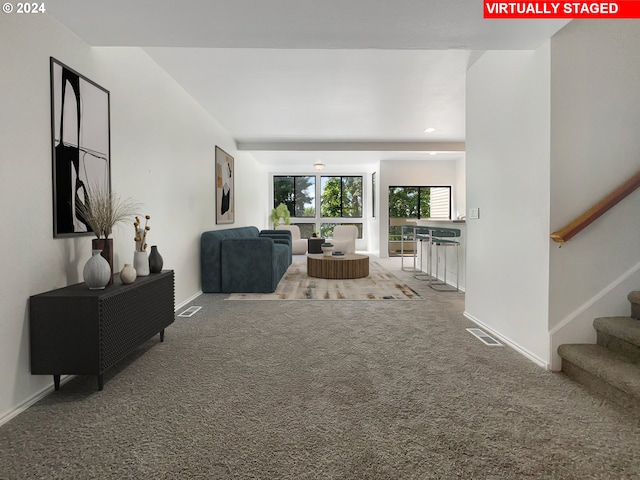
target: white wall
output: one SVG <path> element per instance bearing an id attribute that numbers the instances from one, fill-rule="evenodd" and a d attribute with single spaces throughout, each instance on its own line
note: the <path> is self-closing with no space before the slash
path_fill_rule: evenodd
<path id="1" fill-rule="evenodd" d="M 176 274 L 176 305 L 184 302 L 199 292 L 199 236 L 202 231 L 215 228 L 214 191 L 214 149 L 217 144 L 236 157 L 236 226 L 258 224 L 264 219 L 256 199 L 267 197 L 266 172 L 248 154 L 237 152 L 230 136 L 140 49 L 92 49 L 47 15 L 0 15 L 0 92 L 3 107 L 0 111 L 0 202 L 4 205 L 0 233 L 0 262 L 4 273 L 0 278 L 0 297 L 3 314 L 0 318 L 0 424 L 52 384 L 52 377 L 29 375 L 28 300 L 30 295 L 82 281 L 81 270 L 90 255 L 90 237 L 54 239 L 52 233 L 52 191 L 49 56 L 54 57 L 111 91 L 111 128 L 112 186 L 114 191 L 144 204 L 144 212 L 152 216 L 149 243 L 157 245 L 164 258 L 166 268 L 174 269 Z M 132 260 L 133 227 L 123 226 L 114 231 L 115 269 Z"/>
<path id="2" fill-rule="evenodd" d="M 587 21 L 574 20 L 553 37 L 551 43 L 551 101 L 551 231 L 558 230 L 640 170 L 640 48 L 640 24 L 637 20 Z M 640 190 L 635 192 L 560 248 L 552 246 L 550 258 L 550 289 L 549 326 L 551 333 L 550 355 L 554 360 L 554 368 L 560 368 L 555 348 L 563 342 L 595 342 L 595 333 L 592 324 L 594 318 L 603 315 L 628 315 L 630 307 L 626 297 L 630 290 L 640 289 L 640 243 L 638 239 L 640 220 Z"/>
<path id="3" fill-rule="evenodd" d="M 369 212 L 368 231 L 369 238 L 368 247 L 368 251 L 375 255 L 380 256 L 380 238 L 379 234 L 381 226 L 380 216 L 381 212 L 380 204 L 381 198 L 381 180 L 380 163 L 378 163 L 373 173 L 375 173 L 375 189 L 368 196 L 371 200 L 371 204 L 367 211 Z M 369 184 L 371 184 L 373 190 L 373 176 L 369 174 Z"/>
<path id="4" fill-rule="evenodd" d="M 149 244 L 157 244 L 168 268 L 174 268 L 176 279 L 176 300 L 178 304 L 199 291 L 199 235 L 206 229 L 215 229 L 215 146 L 217 145 L 234 157 L 236 198 L 235 207 L 235 225 L 222 225 L 221 229 L 238 225 L 257 224 L 261 204 L 256 204 L 254 195 L 266 190 L 264 170 L 246 152 L 241 154 L 235 150 L 235 142 L 222 127 L 139 48 L 99 48 L 94 51 L 96 62 L 95 75 L 111 92 L 112 180 L 114 190 L 127 195 L 144 204 L 143 213 L 151 215 L 151 230 L 148 238 Z M 117 268 L 130 261 L 132 246 L 129 226 L 114 236 Z"/>
<path id="5" fill-rule="evenodd" d="M 456 194 L 454 198 L 454 202 L 452 215 L 452 219 L 455 219 L 462 215 L 466 215 L 466 158 L 464 156 L 456 161 Z"/>
<path id="6" fill-rule="evenodd" d="M 422 161 L 380 161 L 379 186 L 379 248 L 381 257 L 388 257 L 388 227 L 389 223 L 388 208 L 388 192 L 389 186 L 421 186 L 425 185 L 438 186 L 452 186 L 452 197 L 454 203 L 463 204 L 465 197 L 465 185 L 460 183 L 461 177 L 458 173 L 459 169 L 464 167 L 464 161 L 454 160 L 428 160 Z M 454 213 L 457 206 L 453 205 Z"/>
<path id="7" fill-rule="evenodd" d="M 480 218 L 475 220 L 467 218 L 466 315 L 500 336 L 539 364 L 546 365 L 547 347 L 549 229 L 549 124 L 550 101 L 549 68 L 550 48 L 548 42 L 536 51 L 489 51 L 469 69 L 467 74 L 466 157 L 467 212 L 472 208 L 480 208 Z"/>

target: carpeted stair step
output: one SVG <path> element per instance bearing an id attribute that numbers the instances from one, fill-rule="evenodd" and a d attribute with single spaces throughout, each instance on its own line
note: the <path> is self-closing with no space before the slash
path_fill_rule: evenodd
<path id="1" fill-rule="evenodd" d="M 640 291 L 635 291 L 628 294 L 628 299 L 631 303 L 631 317 L 640 320 Z"/>
<path id="2" fill-rule="evenodd" d="M 558 349 L 558 353 L 562 358 L 562 370 L 566 375 L 582 384 L 588 389 L 597 394 L 606 397 L 618 405 L 631 410 L 635 413 L 640 413 L 640 366 L 634 363 L 626 356 L 609 350 L 601 345 L 583 344 L 563 344 Z"/>
<path id="3" fill-rule="evenodd" d="M 629 317 L 603 317 L 594 320 L 593 325 L 597 332 L 597 344 L 608 349 L 626 356 L 636 364 L 640 364 L 640 320 Z"/>

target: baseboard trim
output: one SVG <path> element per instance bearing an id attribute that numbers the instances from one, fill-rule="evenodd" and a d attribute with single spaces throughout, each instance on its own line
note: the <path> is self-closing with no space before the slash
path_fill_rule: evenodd
<path id="1" fill-rule="evenodd" d="M 500 340 L 507 345 L 531 361 L 544 368 L 549 370 L 550 366 L 548 362 L 540 358 L 515 342 L 512 341 L 470 314 L 464 310 L 463 315 L 469 320 L 486 330 L 492 335 L 496 336 Z"/>
<path id="2" fill-rule="evenodd" d="M 1 426 L 13 419 L 33 405 L 55 391 L 53 380 L 49 386 L 45 387 L 15 407 L 4 414 L 0 419 L 0 426 Z M 61 376 L 60 384 L 63 385 L 76 376 L 74 375 L 68 375 L 64 376 Z"/>
<path id="3" fill-rule="evenodd" d="M 561 320 L 557 325 L 550 330 L 549 334 L 550 338 L 560 330 L 566 326 L 584 312 L 595 304 L 618 286 L 637 272 L 640 271 L 640 261 L 638 263 L 618 277 L 618 278 L 611 282 L 595 295 Z"/>
<path id="4" fill-rule="evenodd" d="M 199 291 L 193 295 L 183 302 L 176 306 L 174 311 L 176 312 L 184 307 L 190 303 L 195 299 L 204 293 L 201 291 Z"/>

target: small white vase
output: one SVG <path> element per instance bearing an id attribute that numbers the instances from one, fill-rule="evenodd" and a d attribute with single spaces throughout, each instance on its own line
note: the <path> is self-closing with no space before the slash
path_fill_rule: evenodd
<path id="1" fill-rule="evenodd" d="M 101 256 L 101 250 L 94 249 L 92 252 L 92 256 L 86 263 L 83 269 L 83 279 L 90 290 L 104 289 L 111 279 L 111 269 L 107 260 Z"/>
<path id="2" fill-rule="evenodd" d="M 130 284 L 134 282 L 137 276 L 137 273 L 134 267 L 130 264 L 125 264 L 120 273 L 120 278 L 123 284 Z"/>
<path id="3" fill-rule="evenodd" d="M 135 251 L 134 253 L 133 266 L 138 276 L 149 276 L 149 265 L 147 253 L 146 251 Z"/>
<path id="4" fill-rule="evenodd" d="M 326 243 L 322 244 L 321 248 L 323 252 L 324 256 L 332 256 L 334 249 L 334 248 L 333 244 L 329 244 Z"/>

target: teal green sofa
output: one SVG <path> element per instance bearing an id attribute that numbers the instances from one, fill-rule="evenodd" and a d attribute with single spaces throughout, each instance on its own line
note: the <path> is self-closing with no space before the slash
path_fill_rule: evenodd
<path id="1" fill-rule="evenodd" d="M 201 234 L 201 283 L 203 293 L 272 293 L 292 261 L 291 232 L 263 230 L 261 233 L 256 227 L 249 226 L 208 231 Z"/>

